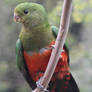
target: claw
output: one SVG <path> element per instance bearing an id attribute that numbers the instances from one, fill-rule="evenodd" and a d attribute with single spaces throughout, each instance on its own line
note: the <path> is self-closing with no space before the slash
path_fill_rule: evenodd
<path id="1" fill-rule="evenodd" d="M 51 45 L 51 49 L 55 49 L 55 45 Z M 61 60 L 62 56 L 62 55 L 60 55 L 59 57 Z M 62 48 L 61 53 L 65 51 L 63 50 Z"/>
<path id="2" fill-rule="evenodd" d="M 45 88 L 44 87 L 41 83 L 42 76 L 36 83 L 37 87 L 41 89 L 41 90 L 45 92 L 50 92 Z"/>
<path id="3" fill-rule="evenodd" d="M 60 55 L 59 58 L 60 59 L 63 57 Z"/>
<path id="4" fill-rule="evenodd" d="M 52 49 L 55 49 L 55 45 L 51 45 Z"/>

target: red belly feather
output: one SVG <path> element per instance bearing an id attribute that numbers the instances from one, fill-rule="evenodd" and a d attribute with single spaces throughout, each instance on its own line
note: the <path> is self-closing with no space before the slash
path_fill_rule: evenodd
<path id="1" fill-rule="evenodd" d="M 34 81 L 37 81 L 39 78 L 40 77 L 43 75 L 43 71 L 44 73 L 47 66 L 51 53 L 52 50 L 48 50 L 44 51 L 41 55 L 41 53 L 33 53 L 32 56 L 28 55 L 24 50 L 24 55 L 27 66 L 30 74 Z M 61 57 L 63 58 L 60 58 L 57 66 L 55 70 L 55 71 L 57 78 L 61 78 L 60 79 L 64 77 L 65 74 L 66 76 L 66 72 L 69 70 L 68 65 L 68 58 L 67 53 L 68 52 L 64 51 L 61 53 Z M 54 76 L 52 79 L 54 80 Z"/>

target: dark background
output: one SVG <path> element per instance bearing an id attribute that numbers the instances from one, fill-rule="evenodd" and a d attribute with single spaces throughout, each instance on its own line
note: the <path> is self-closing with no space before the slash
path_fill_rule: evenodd
<path id="1" fill-rule="evenodd" d="M 0 92 L 30 92 L 30 89 L 28 85 L 25 81 L 18 69 L 16 65 L 15 54 L 15 47 L 16 41 L 18 38 L 19 31 L 21 26 L 20 24 L 14 23 L 13 18 L 13 12 L 16 5 L 22 2 L 29 1 L 39 3 L 43 5 L 46 9 L 48 13 L 48 15 L 49 21 L 51 25 L 55 25 L 59 27 L 60 16 L 61 12 L 62 5 L 63 0 L 0 0 Z M 92 0 L 73 0 L 73 9 L 72 13 L 70 26 L 69 31 L 67 38 L 68 43 L 69 45 L 71 62 L 70 67 L 71 65 L 71 72 L 72 72 L 79 87 L 81 92 L 92 92 Z"/>

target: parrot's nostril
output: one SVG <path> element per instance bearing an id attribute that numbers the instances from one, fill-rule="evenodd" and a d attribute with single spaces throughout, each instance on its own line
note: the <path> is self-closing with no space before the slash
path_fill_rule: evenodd
<path id="1" fill-rule="evenodd" d="M 16 19 L 19 19 L 19 16 L 15 16 Z"/>
<path id="2" fill-rule="evenodd" d="M 14 20 L 15 22 L 19 22 L 20 20 L 20 18 L 17 13 L 14 13 Z"/>

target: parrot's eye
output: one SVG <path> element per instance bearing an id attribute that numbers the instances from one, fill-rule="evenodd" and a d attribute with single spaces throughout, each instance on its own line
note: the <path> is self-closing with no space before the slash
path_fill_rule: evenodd
<path id="1" fill-rule="evenodd" d="M 24 10 L 24 14 L 28 14 L 28 10 Z"/>

